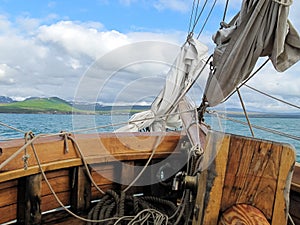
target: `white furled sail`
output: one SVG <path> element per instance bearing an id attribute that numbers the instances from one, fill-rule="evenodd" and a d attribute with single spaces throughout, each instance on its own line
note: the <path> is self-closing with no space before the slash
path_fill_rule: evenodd
<path id="1" fill-rule="evenodd" d="M 182 99 L 198 77 L 205 65 L 204 59 L 207 55 L 208 47 L 197 40 L 198 39 L 189 38 L 186 43 L 182 46 L 181 50 L 172 67 L 168 72 L 165 85 L 163 89 L 151 105 L 151 109 L 150 110 L 134 114 L 130 119 L 127 125 L 116 130 L 116 132 L 137 132 L 146 128 L 150 131 L 164 131 L 168 128 L 171 129 L 175 129 L 181 126 L 181 121 L 178 114 L 175 114 L 178 105 L 181 99 Z"/>
<path id="2" fill-rule="evenodd" d="M 227 24 L 215 34 L 213 38 L 217 46 L 214 52 L 213 59 L 213 70 L 210 75 L 205 88 L 205 97 L 208 105 L 212 107 L 217 105 L 222 102 L 225 98 L 235 90 L 238 85 L 248 78 L 257 61 L 260 56 L 268 56 L 271 60 L 276 70 L 282 72 L 297 62 L 300 58 L 300 37 L 288 19 L 289 7 L 292 3 L 292 0 L 244 0 L 242 6 L 241 10 L 227 26 Z"/>

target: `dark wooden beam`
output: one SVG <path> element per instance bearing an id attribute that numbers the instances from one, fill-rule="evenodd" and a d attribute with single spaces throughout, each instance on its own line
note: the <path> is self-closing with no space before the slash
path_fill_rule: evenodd
<path id="1" fill-rule="evenodd" d="M 20 224 L 29 225 L 34 225 L 41 224 L 41 184 L 42 178 L 41 174 L 35 174 L 37 175 L 33 175 L 19 179 L 18 190 L 18 194 L 17 217 L 17 223 Z"/>

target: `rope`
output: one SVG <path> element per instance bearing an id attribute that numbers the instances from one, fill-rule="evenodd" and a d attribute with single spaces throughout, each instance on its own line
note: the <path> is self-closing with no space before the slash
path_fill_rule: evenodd
<path id="1" fill-rule="evenodd" d="M 119 218 L 113 218 L 98 220 L 93 220 L 84 218 L 77 215 L 70 210 L 61 202 L 56 193 L 52 187 L 52 186 L 48 180 L 45 173 L 43 169 L 40 161 L 38 156 L 34 145 L 32 141 L 30 143 L 35 157 L 39 168 L 42 175 L 48 187 L 55 198 L 56 200 L 63 209 L 71 215 L 76 218 L 86 222 L 104 222 L 113 220 L 117 220 Z"/>
<path id="2" fill-rule="evenodd" d="M 170 219 L 170 216 L 177 210 L 177 206 L 171 201 L 153 196 L 146 196 L 138 197 L 127 195 L 123 191 L 119 194 L 112 190 L 108 190 L 98 203 L 92 209 L 89 213 L 88 219 L 99 220 L 103 220 L 113 216 L 119 218 L 113 223 L 104 223 L 107 224 L 112 224 L 116 225 L 122 222 L 126 221 L 126 224 L 144 224 L 145 222 L 156 225 L 166 224 L 167 225 Z M 86 225 L 91 225 L 92 223 L 91 221 Z"/>
<path id="3" fill-rule="evenodd" d="M 225 7 L 222 21 L 225 22 L 225 20 L 227 12 L 229 1 L 230 0 L 227 0 L 226 3 Z"/>
<path id="4" fill-rule="evenodd" d="M 293 218 L 291 216 L 289 212 L 288 214 L 288 218 L 292 225 L 296 225 L 294 221 L 293 222 Z"/>
<path id="5" fill-rule="evenodd" d="M 251 125 L 250 120 L 247 113 L 242 97 L 240 92 L 239 89 L 236 89 L 237 92 L 242 106 L 244 114 L 248 124 L 248 126 L 252 135 L 252 137 L 256 136 L 254 134 L 254 132 Z"/>
<path id="6" fill-rule="evenodd" d="M 100 189 L 92 177 L 91 173 L 90 172 L 89 168 L 82 151 L 81 151 L 80 147 L 77 142 L 73 137 L 68 135 L 68 139 L 70 139 L 74 145 L 75 147 L 75 148 L 79 154 L 82 161 L 86 169 L 86 172 L 90 180 L 93 184 L 96 189 L 101 193 L 104 194 L 104 191 Z"/>
<path id="7" fill-rule="evenodd" d="M 187 111 L 171 113 L 167 113 L 163 115 L 158 115 L 151 117 L 139 119 L 133 120 L 129 122 L 132 123 L 143 121 L 155 119 L 162 119 L 169 116 L 179 115 L 181 113 L 186 113 L 191 111 L 193 110 L 187 110 Z M 98 129 L 110 127 L 114 127 L 126 125 L 128 124 L 128 121 L 124 122 L 123 122 L 111 124 L 98 126 L 91 128 L 79 129 L 72 131 L 75 133 L 83 132 Z M 203 70 L 200 72 L 201 73 Z M 183 96 L 182 94 L 181 96 Z"/>
<path id="8" fill-rule="evenodd" d="M 196 0 L 193 1 L 191 16 L 190 17 L 189 23 L 188 34 L 188 36 L 191 32 L 191 29 L 192 19 L 194 12 L 195 6 L 195 2 Z M 196 16 L 198 9 L 199 0 L 198 1 L 198 2 L 195 15 Z"/>
<path id="9" fill-rule="evenodd" d="M 27 152 L 27 148 L 24 149 L 24 154 L 22 158 L 24 162 L 24 170 L 27 170 L 28 168 L 28 160 L 30 157 L 30 156 Z M 32 139 L 34 136 L 33 132 L 32 131 L 28 131 L 30 132 L 25 133 L 24 137 L 25 141 L 25 145 L 26 144 L 28 140 Z"/>
<path id="10" fill-rule="evenodd" d="M 205 2 L 197 18 L 194 22 L 194 24 L 192 28 L 191 33 L 195 31 L 194 30 L 203 12 L 205 8 L 208 1 L 209 0 L 205 0 Z"/>
<path id="11" fill-rule="evenodd" d="M 24 134 L 27 132 L 22 130 L 9 125 L 2 122 L 0 122 L 0 125 L 8 128 L 19 132 Z"/>
<path id="12" fill-rule="evenodd" d="M 296 136 L 282 132 L 275 130 L 267 128 L 252 124 L 252 128 L 253 127 L 257 129 L 265 131 L 271 133 L 286 137 L 292 139 L 299 141 L 300 141 L 300 137 L 298 136 Z M 233 119 L 234 118 L 227 117 L 218 113 L 215 111 L 207 111 L 207 113 L 211 114 L 216 116 L 217 114 L 220 118 L 225 119 L 234 122 L 239 123 L 245 125 L 247 125 L 247 123 L 242 121 Z"/>
<path id="13" fill-rule="evenodd" d="M 270 59 L 271 58 L 267 58 L 267 60 L 265 60 L 263 64 L 251 75 L 239 85 L 238 86 L 237 88 L 239 89 L 244 85 L 252 78 L 267 64 Z M 236 88 L 232 93 L 227 96 L 222 102 L 222 103 L 228 100 L 236 91 Z"/>
<path id="14" fill-rule="evenodd" d="M 139 173 L 123 191 L 126 192 L 131 188 L 142 175 L 146 169 L 153 158 L 154 155 L 156 151 L 156 147 L 159 142 L 160 142 L 162 138 L 160 135 L 159 138 L 157 138 L 154 144 L 151 154 L 143 168 Z"/>
<path id="15" fill-rule="evenodd" d="M 283 103 L 296 108 L 299 109 L 300 109 L 300 106 L 298 106 L 289 102 L 283 100 L 278 98 L 266 93 L 259 90 L 253 87 L 246 84 L 245 85 L 246 87 L 255 91 L 268 97 L 276 100 Z"/>
<path id="16" fill-rule="evenodd" d="M 197 37 L 198 40 L 205 27 L 212 12 L 214 8 L 217 1 L 218 0 L 214 0 L 213 6 L 212 7 L 209 12 L 208 16 L 207 16 L 203 25 Z"/>

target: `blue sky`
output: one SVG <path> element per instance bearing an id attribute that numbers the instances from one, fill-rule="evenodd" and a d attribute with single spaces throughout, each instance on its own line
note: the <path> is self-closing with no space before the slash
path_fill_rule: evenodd
<path id="1" fill-rule="evenodd" d="M 184 43 L 187 34 L 193 1 L 189 0 L 90 0 L 86 1 L 80 0 L 69 1 L 63 0 L 57 1 L 25 0 L 0 0 L 0 95 L 10 96 L 16 99 L 21 99 L 32 96 L 39 96 L 43 97 L 56 96 L 69 100 L 73 99 L 83 78 L 87 75 L 97 60 L 102 60 L 108 54 L 123 46 L 145 41 L 169 43 L 163 46 L 168 48 L 170 43 L 178 48 Z M 260 78 L 252 82 L 272 94 L 277 96 L 300 104 L 300 79 L 298 75 L 300 71 L 299 64 L 284 74 L 277 73 L 271 66 L 267 67 Z M 127 74 L 123 71 L 115 78 L 118 89 L 127 90 L 126 85 L 137 83 L 140 88 L 144 81 L 148 92 L 143 87 L 141 93 L 146 96 L 133 101 L 145 101 L 149 103 L 151 97 L 155 96 L 163 84 L 161 80 L 168 70 L 168 66 L 163 67 L 156 65 L 144 64 L 141 71 L 130 68 L 136 75 Z M 225 0 L 218 1 L 209 21 L 202 34 L 200 40 L 208 45 L 212 53 L 213 47 L 211 36 L 219 26 L 223 13 Z M 97 97 L 106 96 L 98 101 L 109 104 L 117 100 L 110 95 L 116 91 L 110 86 L 102 87 L 100 83 Z M 300 29 L 300 19 L 297 12 L 300 6 L 296 0 L 290 14 L 291 19 L 296 28 Z M 162 48 L 157 50 L 163 57 L 158 59 L 169 64 L 176 58 L 176 52 L 165 53 Z M 241 2 L 237 0 L 231 0 L 227 17 L 228 21 L 238 10 Z M 130 103 L 131 98 L 138 95 L 136 89 L 134 93 L 119 93 L 123 98 L 119 99 L 120 103 Z M 196 35 L 201 27 L 213 1 L 209 1 L 208 6 L 200 20 L 199 25 L 196 29 Z M 249 105 L 256 104 L 253 98 L 254 94 L 245 90 L 245 97 L 250 101 Z M 270 108 L 282 108 L 274 103 L 265 103 L 260 98 L 262 106 Z M 107 80 L 107 75 L 99 74 L 102 82 Z M 199 100 L 199 95 L 196 91 L 194 95 Z M 233 100 L 231 104 L 236 105 L 240 104 Z M 99 93 L 107 89 L 106 94 Z M 134 86 L 130 90 L 139 88 Z M 145 54 L 141 48 L 140 53 Z M 283 84 L 281 88 L 278 83 Z"/>

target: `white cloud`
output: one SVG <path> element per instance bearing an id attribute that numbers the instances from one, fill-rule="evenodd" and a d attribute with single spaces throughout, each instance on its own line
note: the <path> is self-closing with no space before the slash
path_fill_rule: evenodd
<path id="1" fill-rule="evenodd" d="M 168 34 L 146 33 L 135 32 L 124 34 L 114 30 L 108 31 L 104 29 L 102 24 L 93 22 L 83 23 L 72 21 L 61 21 L 47 25 L 40 25 L 42 21 L 26 17 L 23 21 L 20 16 L 16 23 L 12 22 L 6 17 L 0 17 L 0 25 L 5 32 L 0 33 L 0 46 L 1 50 L 0 55 L 1 68 L 0 80 L 0 95 L 12 96 L 15 98 L 19 98 L 31 96 L 58 96 L 63 98 L 72 99 L 81 77 L 82 77 L 95 60 L 104 55 L 121 46 L 144 40 L 161 41 L 167 41 L 171 39 L 173 43 L 180 42 L 177 40 L 178 34 L 171 34 L 169 39 Z M 127 73 L 130 72 L 134 79 L 138 79 L 138 75 L 143 73 L 143 76 L 151 74 L 157 75 L 160 68 L 156 65 L 141 65 L 137 64 L 127 68 Z M 163 57 L 168 58 L 174 53 L 160 51 L 159 46 L 146 52 L 144 48 L 137 51 L 140 55 L 155 53 L 162 59 Z M 111 69 L 116 69 L 118 58 L 112 57 L 110 62 L 107 62 L 105 66 Z M 130 58 L 131 52 L 123 52 L 118 57 Z M 120 85 L 126 85 L 126 80 L 122 79 Z M 8 88 L 12 83 L 14 88 Z M 116 64 L 113 68 L 110 65 Z M 152 83 L 152 81 L 151 85 L 158 86 Z"/>
<path id="2" fill-rule="evenodd" d="M 107 103 L 115 100 L 112 96 L 116 95 L 117 101 L 124 102 L 133 100 L 146 102 L 156 93 L 162 82 L 159 81 L 168 69 L 159 63 L 164 62 L 172 63 L 176 54 L 157 45 L 147 49 L 142 47 L 134 52 L 130 50 L 118 52 L 117 48 L 141 41 L 159 41 L 180 46 L 184 42 L 185 35 L 180 32 L 134 32 L 124 33 L 114 30 L 106 30 L 103 24 L 94 22 L 83 23 L 78 21 L 63 20 L 53 23 L 52 18 L 58 19 L 57 15 L 53 14 L 41 20 L 28 17 L 20 17 L 14 22 L 7 17 L 0 15 L 0 95 L 12 96 L 16 98 L 31 96 L 57 96 L 71 100 L 75 96 L 75 91 L 81 81 L 80 79 L 86 74 L 97 59 L 101 60 L 116 50 L 118 54 L 112 55 L 102 62 L 101 69 L 96 68 L 95 77 L 91 82 L 96 88 L 102 85 L 105 92 L 101 92 L 102 101 Z M 300 67 L 299 63 L 283 74 L 276 73 L 270 64 L 258 75 L 252 80 L 250 84 L 273 95 L 295 103 L 299 103 L 300 90 L 299 86 L 300 82 Z M 244 88 L 243 93 L 249 107 L 259 107 L 263 108 L 280 107 L 268 100 L 258 99 L 253 99 L 254 93 Z M 182 4 L 183 10 L 188 1 L 156 1 L 162 9 L 170 9 L 174 10 Z M 293 11 L 291 11 L 291 18 L 296 28 L 300 28 L 299 19 Z M 122 68 L 110 82 L 104 83 L 111 72 Z M 200 40 L 207 42 L 211 41 L 210 34 L 204 33 Z M 195 93 L 195 99 L 201 99 L 200 93 Z M 154 57 L 152 61 L 144 57 L 152 55 Z M 300 3 L 295 1 L 293 6 L 297 8 Z M 129 64 L 131 59 L 138 63 Z M 155 63 L 155 57 L 161 60 Z M 47 25 L 41 25 L 47 20 Z M 234 105 L 239 106 L 238 100 Z M 123 68 L 124 65 L 129 65 Z"/>
<path id="3" fill-rule="evenodd" d="M 103 26 L 98 23 L 82 23 L 70 21 L 61 21 L 59 22 L 48 26 L 44 25 L 39 28 L 38 39 L 45 43 L 56 47 L 67 53 L 74 57 L 78 57 L 82 55 L 86 55 L 92 59 L 95 59 L 102 55 L 105 52 L 113 49 L 128 43 L 126 36 L 116 31 L 98 31 Z"/>

